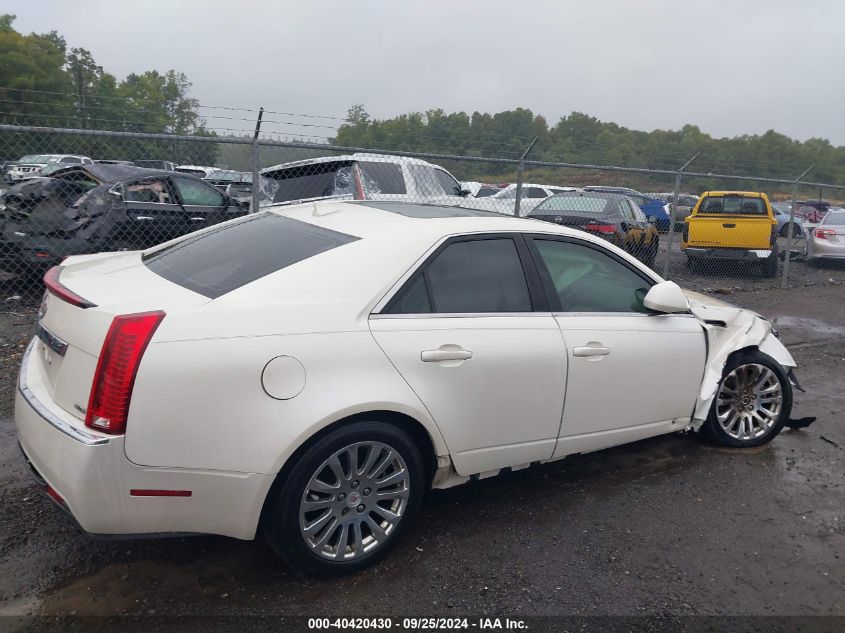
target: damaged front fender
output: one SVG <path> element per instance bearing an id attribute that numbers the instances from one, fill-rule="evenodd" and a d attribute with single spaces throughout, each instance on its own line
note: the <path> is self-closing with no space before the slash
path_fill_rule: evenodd
<path id="1" fill-rule="evenodd" d="M 751 311 L 746 310 L 694 293 L 688 293 L 691 312 L 701 321 L 708 343 L 708 356 L 700 390 L 693 415 L 692 428 L 696 430 L 704 423 L 710 410 L 723 374 L 725 365 L 731 354 L 744 349 L 756 348 L 779 363 L 788 372 L 797 365 L 790 353 L 774 334 L 771 324 L 765 319 Z"/>

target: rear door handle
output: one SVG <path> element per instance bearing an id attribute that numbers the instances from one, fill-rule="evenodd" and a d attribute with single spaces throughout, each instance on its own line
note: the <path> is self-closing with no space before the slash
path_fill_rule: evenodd
<path id="1" fill-rule="evenodd" d="M 598 346 L 584 346 L 582 347 L 577 347 L 573 348 L 573 356 L 578 357 L 582 357 L 605 356 L 611 354 L 611 349 L 606 347 Z"/>
<path id="2" fill-rule="evenodd" d="M 421 351 L 421 360 L 424 362 L 434 362 L 468 360 L 474 356 L 472 351 L 460 349 L 439 349 L 435 350 Z"/>
<path id="3" fill-rule="evenodd" d="M 735 228 L 737 224 L 733 223 L 725 223 L 724 225 L 723 223 L 723 228 Z"/>

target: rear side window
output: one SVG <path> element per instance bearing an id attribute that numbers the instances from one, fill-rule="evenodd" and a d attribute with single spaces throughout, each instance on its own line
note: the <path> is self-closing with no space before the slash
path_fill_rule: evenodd
<path id="1" fill-rule="evenodd" d="M 446 247 L 416 275 L 412 278 L 393 300 L 386 312 L 395 314 L 531 312 L 532 306 L 526 279 L 514 240 L 507 238 L 456 242 Z"/>
<path id="2" fill-rule="evenodd" d="M 223 225 L 207 232 L 191 237 L 144 257 L 144 262 L 150 270 L 170 281 L 207 297 L 214 299 L 251 282 L 303 260 L 359 239 L 353 236 L 319 227 L 289 218 L 267 213 L 248 216 L 240 221 Z"/>
<path id="3" fill-rule="evenodd" d="M 403 175 L 399 165 L 391 163 L 361 161 L 359 163 L 365 182 L 367 193 L 396 194 L 406 194 L 406 188 Z"/>
<path id="4" fill-rule="evenodd" d="M 737 196 L 715 196 L 706 198 L 702 201 L 698 212 L 699 214 L 720 215 L 754 215 L 763 216 L 767 215 L 765 202 L 761 198 Z"/>
<path id="5" fill-rule="evenodd" d="M 218 190 L 213 187 L 197 181 L 186 178 L 174 177 L 173 181 L 180 197 L 184 205 L 195 206 L 221 207 L 225 205 L 225 199 Z"/>

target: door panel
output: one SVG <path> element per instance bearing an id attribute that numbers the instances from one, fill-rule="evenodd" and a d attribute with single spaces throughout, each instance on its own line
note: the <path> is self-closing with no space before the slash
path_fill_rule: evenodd
<path id="1" fill-rule="evenodd" d="M 705 335 L 698 320 L 687 315 L 596 314 L 559 314 L 555 315 L 570 355 L 567 389 L 560 440 L 554 454 L 557 458 L 570 453 L 597 449 L 673 430 L 674 424 L 683 429 L 692 413 L 700 387 L 706 356 Z"/>
<path id="2" fill-rule="evenodd" d="M 455 316 L 375 317 L 370 319 L 370 328 L 377 342 L 405 380 L 418 395 L 441 430 L 458 473 L 466 475 L 550 458 L 559 432 L 566 383 L 567 359 L 561 335 L 554 318 L 548 313 L 498 316 Z"/>

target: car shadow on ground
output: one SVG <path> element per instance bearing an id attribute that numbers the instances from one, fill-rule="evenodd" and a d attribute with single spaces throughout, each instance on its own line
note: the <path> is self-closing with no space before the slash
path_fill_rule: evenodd
<path id="1" fill-rule="evenodd" d="M 569 511 L 595 496 L 622 494 L 632 483 L 672 478 L 695 466 L 708 451 L 694 435 L 674 434 L 558 461 L 430 493 L 415 524 L 387 560 L 356 575 L 353 590 L 344 579 L 321 580 L 299 577 L 287 569 L 261 539 L 249 542 L 213 536 L 123 541 L 95 540 L 85 535 L 55 507 L 44 508 L 45 523 L 38 531 L 76 549 L 78 562 L 67 567 L 54 565 L 56 583 L 40 593 L 45 597 L 32 609 L 41 614 L 140 614 L 185 611 L 178 603 L 190 603 L 197 613 L 226 613 L 229 604 L 244 603 L 234 598 L 248 586 L 252 599 L 266 607 L 271 597 L 282 612 L 293 602 L 309 604 L 309 609 L 332 611 L 329 588 L 356 592 L 374 589 L 389 579 L 401 584 L 409 569 L 428 570 L 459 564 L 448 555 L 445 559 L 438 543 L 449 539 L 451 548 L 466 547 L 468 552 L 478 543 L 498 543 L 497 547 L 508 547 L 521 541 L 519 516 L 534 517 L 534 529 L 542 528 L 547 517 L 550 531 Z M 501 517 L 511 517 L 504 525 Z M 436 549 L 435 559 L 428 557 Z"/>

